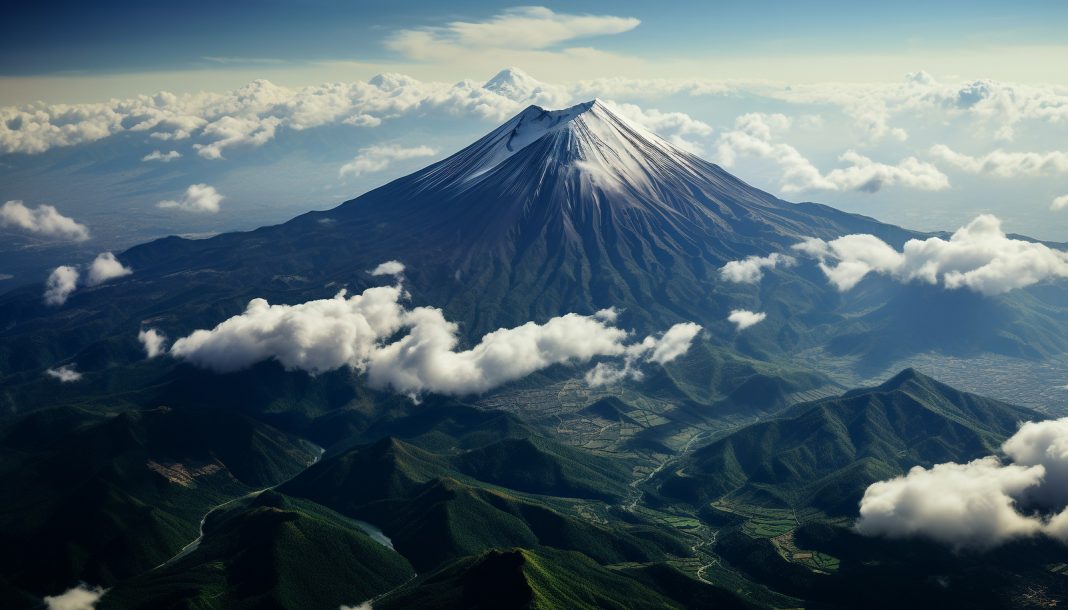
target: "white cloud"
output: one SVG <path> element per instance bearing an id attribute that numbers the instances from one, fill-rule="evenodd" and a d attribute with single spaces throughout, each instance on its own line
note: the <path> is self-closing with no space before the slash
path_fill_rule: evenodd
<path id="1" fill-rule="evenodd" d="M 896 537 L 920 535 L 959 548 L 971 547 L 988 548 L 1017 537 L 1044 534 L 1068 542 L 1068 464 L 1068 463 L 1068 418 L 1025 423 L 1001 447 L 1012 463 L 1006 464 L 993 455 L 965 464 L 948 463 L 936 465 L 929 469 L 915 467 L 902 477 L 875 483 L 868 487 L 861 502 L 857 528 L 862 534 Z M 1024 514 L 1019 507 L 1022 503 L 1035 508 Z"/>
<path id="2" fill-rule="evenodd" d="M 762 322 L 766 317 L 766 313 L 762 312 L 757 312 L 741 309 L 736 309 L 731 311 L 727 319 L 736 325 L 738 332 Z"/>
<path id="3" fill-rule="evenodd" d="M 354 606 L 341 605 L 340 610 L 373 610 L 372 603 L 369 601 Z"/>
<path id="4" fill-rule="evenodd" d="M 155 329 L 150 328 L 148 329 L 141 329 L 138 334 L 138 339 L 146 353 L 146 358 L 151 359 L 166 353 L 166 336 Z"/>
<path id="5" fill-rule="evenodd" d="M 828 242 L 813 238 L 794 246 L 798 250 L 818 259 L 820 267 L 831 282 L 841 291 L 850 290 L 869 273 L 885 274 L 901 282 L 921 281 L 931 284 L 941 284 L 950 289 L 967 288 L 985 295 L 996 295 L 1047 280 L 1068 277 L 1068 254 L 1049 248 L 1043 244 L 1010 238 L 1002 231 L 1000 220 L 993 216 L 983 214 L 958 230 L 947 240 L 938 237 L 908 240 L 901 253 L 875 236 L 862 234 L 848 235 Z"/>
<path id="6" fill-rule="evenodd" d="M 15 227 L 33 233 L 53 237 L 82 241 L 89 239 L 89 232 L 87 227 L 58 212 L 56 208 L 50 205 L 41 205 L 36 208 L 29 208 L 20 200 L 8 200 L 0 208 L 0 227 Z"/>
<path id="7" fill-rule="evenodd" d="M 965 464 L 950 463 L 935 465 L 929 470 L 917 465 L 904 476 L 875 483 L 868 487 L 861 502 L 857 530 L 864 535 L 898 537 L 921 535 L 958 548 L 992 546 L 1014 537 L 1037 534 L 1042 528 L 1041 522 L 1017 512 L 1015 499 L 1025 491 L 1041 484 L 1043 468 L 1003 464 L 995 457 L 991 456 Z"/>
<path id="8" fill-rule="evenodd" d="M 633 29 L 641 23 L 637 18 L 556 13 L 546 7 L 514 7 L 481 22 L 454 21 L 443 26 L 419 29 L 399 30 L 386 41 L 387 48 L 416 60 L 436 60 L 469 52 L 484 52 L 494 49 L 543 49 L 574 39 L 623 33 Z"/>
<path id="9" fill-rule="evenodd" d="M 166 163 L 182 157 L 181 153 L 175 150 L 169 151 L 166 154 L 157 149 L 142 158 L 143 162 L 152 161 L 160 161 Z"/>
<path id="10" fill-rule="evenodd" d="M 404 264 L 396 260 L 392 260 L 380 264 L 371 271 L 371 276 L 380 276 L 387 275 L 398 276 L 403 274 L 405 270 Z"/>
<path id="11" fill-rule="evenodd" d="M 722 133 L 717 142 L 717 161 L 726 167 L 733 166 L 739 156 L 750 156 L 771 160 L 783 169 L 782 188 L 786 193 L 812 190 L 876 192 L 884 187 L 899 186 L 924 190 L 941 190 L 949 187 L 949 179 L 933 165 L 909 156 L 895 165 L 877 162 L 853 150 L 848 151 L 838 158 L 850 165 L 824 174 L 793 146 L 775 141 L 777 133 L 789 128 L 793 122 L 783 114 L 748 113 L 737 117 L 734 130 Z"/>
<path id="12" fill-rule="evenodd" d="M 46 370 L 47 375 L 56 379 L 63 383 L 69 383 L 78 381 L 82 378 L 82 374 L 76 370 L 74 364 L 68 364 L 55 368 L 51 368 Z"/>
<path id="13" fill-rule="evenodd" d="M 206 184 L 195 184 L 189 186 L 181 199 L 160 201 L 156 206 L 167 209 L 177 209 L 185 211 L 203 213 L 218 213 L 220 209 L 220 203 L 224 198 L 215 188 Z"/>
<path id="14" fill-rule="evenodd" d="M 1068 195 L 1065 195 L 1054 198 L 1049 208 L 1053 211 L 1058 211 L 1068 209 Z"/>
<path id="15" fill-rule="evenodd" d="M 126 267 L 110 252 L 105 252 L 98 255 L 89 266 L 87 285 L 91 286 L 95 286 L 112 279 L 132 274 L 132 269 Z"/>
<path id="16" fill-rule="evenodd" d="M 90 587 L 84 584 L 80 584 L 57 596 L 45 596 L 44 600 L 47 610 L 93 610 L 106 590 L 99 587 Z"/>
<path id="17" fill-rule="evenodd" d="M 1068 173 L 1068 152 L 1058 151 L 1042 152 L 1007 152 L 999 149 L 978 157 L 971 156 L 956 152 L 943 144 L 931 147 L 930 154 L 965 172 L 976 174 L 990 174 L 1001 177 L 1034 176 L 1047 174 Z"/>
<path id="18" fill-rule="evenodd" d="M 391 389 L 414 398 L 429 392 L 454 395 L 478 394 L 556 364 L 586 362 L 597 356 L 625 356 L 649 353 L 646 359 L 664 363 L 680 355 L 699 329 L 696 325 L 676 325 L 660 339 L 650 338 L 639 344 L 627 345 L 628 332 L 614 327 L 610 310 L 590 316 L 568 314 L 550 319 L 543 324 L 530 323 L 489 333 L 470 349 L 460 350 L 457 324 L 447 321 L 440 309 L 426 307 L 405 308 L 399 301 L 407 295 L 400 285 L 370 288 L 349 298 L 343 290 L 335 298 L 310 301 L 295 305 L 271 305 L 261 298 L 252 300 L 244 313 L 224 321 L 211 330 L 199 330 L 174 342 L 169 354 L 219 372 L 235 371 L 268 359 L 277 359 L 287 370 L 303 370 L 315 374 L 347 366 L 365 373 L 371 387 Z"/>
<path id="19" fill-rule="evenodd" d="M 423 145 L 414 147 L 403 147 L 396 145 L 374 145 L 369 147 L 361 148 L 353 160 L 341 166 L 338 174 L 340 178 L 350 174 L 357 176 L 367 173 L 382 171 L 395 161 L 436 155 L 435 149 Z"/>
<path id="20" fill-rule="evenodd" d="M 741 283 L 758 283 L 762 278 L 765 269 L 773 269 L 778 266 L 790 267 L 796 264 L 796 258 L 778 253 L 772 253 L 763 257 L 752 255 L 742 260 L 729 262 L 720 269 L 720 276 L 726 281 Z"/>
<path id="21" fill-rule="evenodd" d="M 64 304 L 69 296 L 76 288 L 81 273 L 74 267 L 68 266 L 61 266 L 54 269 L 49 276 L 46 282 L 46 289 L 44 295 L 44 300 L 46 304 L 58 306 Z"/>
<path id="22" fill-rule="evenodd" d="M 628 379 L 641 380 L 644 376 L 640 365 L 648 362 L 663 365 L 673 361 L 688 351 L 694 338 L 703 330 L 700 325 L 691 322 L 674 325 L 660 337 L 648 336 L 641 342 L 628 345 L 623 354 L 624 359 L 621 366 L 606 362 L 600 362 L 584 376 L 588 386 L 597 387 L 619 383 Z M 612 324 L 618 317 L 614 309 L 598 311 L 597 317 Z"/>

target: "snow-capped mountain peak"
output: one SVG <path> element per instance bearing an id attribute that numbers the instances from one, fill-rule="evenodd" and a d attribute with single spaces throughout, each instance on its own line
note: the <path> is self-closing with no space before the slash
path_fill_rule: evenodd
<path id="1" fill-rule="evenodd" d="M 625 118 L 608 103 L 596 99 L 559 110 L 547 110 L 533 104 L 474 144 L 446 160 L 424 177 L 431 185 L 468 187 L 474 182 L 504 170 L 508 160 L 524 151 L 529 156 L 536 155 L 528 150 L 536 147 L 539 159 L 530 159 L 507 170 L 527 174 L 539 167 L 549 167 L 556 172 L 567 172 L 582 180 L 602 189 L 629 188 L 648 190 L 653 175 L 669 166 L 693 172 L 692 165 L 699 160 L 639 125 Z"/>

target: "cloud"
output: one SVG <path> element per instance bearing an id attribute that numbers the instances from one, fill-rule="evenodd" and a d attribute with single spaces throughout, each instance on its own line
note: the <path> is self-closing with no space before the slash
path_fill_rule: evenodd
<path id="1" fill-rule="evenodd" d="M 173 150 L 163 154 L 160 150 L 155 150 L 147 155 L 145 155 L 141 160 L 145 162 L 150 161 L 160 161 L 166 163 L 179 158 L 182 156 L 180 152 Z"/>
<path id="2" fill-rule="evenodd" d="M 895 537 L 924 536 L 957 548 L 993 546 L 1014 537 L 1037 534 L 1042 528 L 1041 522 L 1017 512 L 1015 498 L 1028 489 L 1040 485 L 1043 475 L 1043 468 L 1003 464 L 995 457 L 991 456 L 965 464 L 946 463 L 935 465 L 930 470 L 917 466 L 902 477 L 875 483 L 868 487 L 861 501 L 857 529 L 862 535 Z"/>
<path id="3" fill-rule="evenodd" d="M 341 605 L 340 610 L 373 610 L 372 603 L 368 601 L 354 606 Z"/>
<path id="4" fill-rule="evenodd" d="M 58 212 L 56 208 L 50 205 L 41 205 L 34 209 L 27 207 L 21 200 L 8 200 L 0 208 L 0 227 L 14 227 L 33 233 L 47 236 L 80 241 L 89 240 L 89 232 L 87 227 Z"/>
<path id="5" fill-rule="evenodd" d="M 146 353 L 146 358 L 151 359 L 166 353 L 166 337 L 155 329 L 150 328 L 148 329 L 141 329 L 138 334 L 138 339 Z"/>
<path id="6" fill-rule="evenodd" d="M 924 536 L 957 548 L 990 548 L 1013 538 L 1043 534 L 1068 542 L 1068 434 L 1068 418 L 1026 423 L 1001 446 L 1011 463 L 1006 464 L 993 455 L 966 464 L 944 463 L 929 468 L 915 467 L 904 476 L 872 484 L 867 489 L 861 502 L 857 528 L 863 535 L 896 537 Z M 1032 507 L 1025 513 L 1020 510 L 1021 505 Z"/>
<path id="7" fill-rule="evenodd" d="M 757 312 L 741 309 L 736 309 L 731 311 L 727 319 L 736 325 L 738 332 L 762 322 L 766 317 L 766 313 L 762 312 Z"/>
<path id="8" fill-rule="evenodd" d="M 979 157 L 975 157 L 956 152 L 943 144 L 931 147 L 930 154 L 965 172 L 976 174 L 989 174 L 1001 177 L 1032 176 L 1062 173 L 1068 173 L 1068 152 L 1058 151 L 1040 152 L 1007 152 L 999 149 Z"/>
<path id="9" fill-rule="evenodd" d="M 56 379 L 63 383 L 69 383 L 78 381 L 82 378 L 82 374 L 75 370 L 75 366 L 72 364 L 68 364 L 59 367 L 46 370 L 47 375 Z"/>
<path id="10" fill-rule="evenodd" d="M 933 165 L 909 156 L 894 165 L 877 162 L 853 150 L 849 150 L 840 156 L 839 160 L 848 163 L 847 167 L 833 169 L 825 175 L 794 147 L 775 140 L 776 134 L 791 127 L 792 120 L 781 114 L 748 113 L 738 117 L 735 122 L 735 129 L 721 134 L 717 143 L 718 162 L 726 167 L 732 167 L 739 156 L 750 156 L 771 160 L 783 169 L 782 188 L 786 193 L 812 190 L 876 192 L 885 187 L 900 186 L 922 190 L 941 190 L 949 187 L 949 179 Z"/>
<path id="11" fill-rule="evenodd" d="M 1043 244 L 1010 238 L 1002 231 L 1000 219 L 986 214 L 977 217 L 946 240 L 936 237 L 908 240 L 901 253 L 875 236 L 863 234 L 848 235 L 828 242 L 814 237 L 794 246 L 794 248 L 818 259 L 821 270 L 839 291 L 848 291 L 869 273 L 885 274 L 901 282 L 918 281 L 951 289 L 966 288 L 985 295 L 996 295 L 1051 279 L 1068 277 L 1068 254 L 1049 248 Z"/>
<path id="12" fill-rule="evenodd" d="M 664 365 L 685 354 L 689 349 L 693 340 L 702 330 L 701 326 L 691 322 L 675 324 L 660 337 L 648 336 L 641 342 L 629 345 L 624 352 L 624 360 L 622 366 L 606 362 L 597 363 L 584 377 L 588 386 L 597 387 L 619 383 L 628 379 L 641 380 L 644 376 L 640 365 L 648 362 Z M 617 314 L 614 310 L 603 310 L 596 315 L 607 322 L 615 322 Z"/>
<path id="13" fill-rule="evenodd" d="M 44 300 L 46 304 L 58 306 L 64 304 L 69 296 L 76 288 L 80 273 L 75 267 L 69 266 L 59 266 L 52 271 L 46 282 L 46 289 L 44 295 Z"/>
<path id="14" fill-rule="evenodd" d="M 98 255 L 89 266 L 87 285 L 91 286 L 95 286 L 115 278 L 121 277 L 129 275 L 133 272 L 130 268 L 123 266 L 111 252 L 105 252 Z"/>
<path id="15" fill-rule="evenodd" d="M 581 363 L 600 356 L 625 356 L 649 353 L 646 359 L 667 362 L 681 354 L 699 328 L 695 325 L 676 325 L 660 339 L 649 338 L 637 345 L 627 345 L 628 332 L 613 326 L 615 313 L 609 310 L 590 316 L 566 314 L 539 324 L 533 322 L 488 333 L 472 348 L 459 351 L 458 325 L 446 320 L 441 310 L 430 307 L 407 308 L 399 302 L 407 296 L 400 285 L 370 288 L 349 298 L 343 290 L 331 299 L 314 300 L 294 305 L 271 305 L 263 299 L 252 299 L 244 313 L 234 316 L 209 330 L 199 330 L 174 342 L 170 355 L 219 372 L 237 371 L 269 358 L 279 361 L 287 370 L 301 370 L 316 374 L 347 366 L 365 373 L 371 387 L 393 390 L 414 397 L 429 393 L 460 395 L 481 393 L 555 364 Z"/>
<path id="16" fill-rule="evenodd" d="M 220 209 L 220 203 L 224 198 L 215 188 L 206 184 L 193 184 L 187 188 L 182 198 L 178 200 L 166 200 L 158 202 L 157 207 L 168 209 L 177 209 L 185 211 L 201 213 L 218 213 Z"/>
<path id="17" fill-rule="evenodd" d="M 1054 198 L 1049 208 L 1053 211 L 1058 211 L 1068 209 L 1068 195 L 1065 195 Z"/>
<path id="18" fill-rule="evenodd" d="M 778 253 L 772 253 L 763 257 L 752 255 L 742 260 L 729 262 L 720 269 L 720 277 L 726 281 L 753 284 L 759 282 L 763 276 L 764 269 L 773 269 L 778 266 L 790 267 L 796 264 L 796 258 Z"/>
<path id="19" fill-rule="evenodd" d="M 530 6 L 508 9 L 482 22 L 454 21 L 438 27 L 400 30 L 391 35 L 386 42 L 386 47 L 411 59 L 424 60 L 436 60 L 466 52 L 483 52 L 493 49 L 545 49 L 567 41 L 582 38 L 623 33 L 633 29 L 641 23 L 638 19 L 630 17 L 603 16 L 556 13 L 547 8 Z"/>
<path id="20" fill-rule="evenodd" d="M 398 276 L 403 274 L 405 270 L 404 264 L 396 260 L 392 260 L 380 264 L 371 271 L 371 276 L 380 276 L 387 275 Z"/>
<path id="21" fill-rule="evenodd" d="M 361 148 L 353 160 L 341 166 L 338 173 L 339 177 L 344 177 L 350 174 L 357 176 L 367 173 L 382 171 L 395 161 L 436 155 L 436 150 L 427 146 L 403 147 L 396 145 L 375 145 L 369 147 Z"/>
<path id="22" fill-rule="evenodd" d="M 93 610 L 106 590 L 99 587 L 90 587 L 84 584 L 80 584 L 57 596 L 45 596 L 44 600 L 47 610 Z"/>

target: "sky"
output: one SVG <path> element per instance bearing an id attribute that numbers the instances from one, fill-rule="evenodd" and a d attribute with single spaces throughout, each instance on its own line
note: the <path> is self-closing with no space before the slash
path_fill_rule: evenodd
<path id="1" fill-rule="evenodd" d="M 1007 231 L 1054 241 L 1068 241 L 1068 10 L 1065 2 L 674 2 L 588 1 L 521 6 L 491 2 L 348 2 L 325 0 L 209 3 L 189 3 L 101 2 L 22 3 L 9 9 L 0 41 L 0 205 L 1 284 L 33 279 L 37 267 L 63 256 L 118 249 L 170 233 L 203 235 L 279 222 L 309 209 L 325 209 L 458 150 L 533 102 L 553 109 L 599 97 L 660 135 L 788 201 L 818 201 L 915 229 L 954 231 L 984 212 L 997 215 Z"/>

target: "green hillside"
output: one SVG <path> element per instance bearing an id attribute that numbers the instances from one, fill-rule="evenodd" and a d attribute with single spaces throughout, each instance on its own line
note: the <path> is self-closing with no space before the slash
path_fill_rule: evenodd
<path id="1" fill-rule="evenodd" d="M 693 452 L 656 479 L 659 494 L 698 505 L 717 499 L 773 507 L 814 507 L 831 514 L 852 515 L 867 484 L 902 473 L 910 467 L 949 461 L 964 461 L 997 452 L 1002 441 L 1014 432 L 1020 422 L 1043 417 L 1031 410 L 961 392 L 908 368 L 878 387 L 851 391 L 840 396 L 794 406 L 780 417 L 743 428 Z"/>
<path id="2" fill-rule="evenodd" d="M 267 491 L 213 512 L 204 524 L 203 537 L 197 548 L 165 566 L 115 586 L 104 598 L 99 609 L 219 608 L 337 608 L 344 604 L 354 605 L 399 586 L 416 575 L 410 564 L 399 554 L 368 536 L 358 525 L 340 515 L 309 502 L 292 499 L 271 491 Z"/>
<path id="3" fill-rule="evenodd" d="M 176 410 L 163 407 L 105 417 L 77 409 L 46 410 L 17 420 L 0 430 L 0 545 L 24 550 L 17 555 L 5 554 L 0 559 L 0 574 L 11 586 L 39 594 L 59 592 L 78 579 L 107 583 L 131 576 L 163 562 L 196 536 L 198 523 L 210 506 L 280 482 L 302 470 L 317 454 L 313 446 L 233 412 Z"/>

